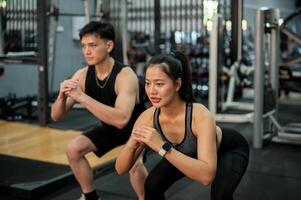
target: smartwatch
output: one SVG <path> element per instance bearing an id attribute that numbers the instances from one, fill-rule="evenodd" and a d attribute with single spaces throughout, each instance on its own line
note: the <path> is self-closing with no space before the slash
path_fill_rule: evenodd
<path id="1" fill-rule="evenodd" d="M 170 143 L 166 142 L 165 142 L 162 147 L 159 151 L 160 152 L 158 152 L 160 156 L 164 157 L 167 152 L 171 150 L 172 146 Z"/>

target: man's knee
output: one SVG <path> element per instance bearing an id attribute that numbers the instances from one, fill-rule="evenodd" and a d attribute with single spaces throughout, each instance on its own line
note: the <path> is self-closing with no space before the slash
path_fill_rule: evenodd
<path id="1" fill-rule="evenodd" d="M 89 152 L 89 142 L 85 141 L 86 139 L 82 137 L 84 136 L 79 136 L 70 141 L 72 142 L 70 142 L 67 146 L 66 149 L 66 153 L 69 160 L 76 160 L 84 156 L 85 156 L 85 154 Z"/>
<path id="2" fill-rule="evenodd" d="M 143 164 L 142 160 L 138 159 L 133 166 L 130 171 L 130 175 L 132 175 L 136 174 L 140 170 L 144 168 L 144 164 Z"/>
<path id="3" fill-rule="evenodd" d="M 77 144 L 72 141 L 67 145 L 66 152 L 67 156 L 69 160 L 73 160 L 78 158 L 80 155 L 80 148 Z"/>

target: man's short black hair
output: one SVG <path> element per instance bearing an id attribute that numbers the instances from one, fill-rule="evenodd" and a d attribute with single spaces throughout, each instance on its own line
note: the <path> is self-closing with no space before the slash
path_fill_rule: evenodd
<path id="1" fill-rule="evenodd" d="M 95 34 L 99 36 L 101 38 L 111 40 L 114 42 L 115 42 L 115 33 L 113 25 L 110 24 L 110 23 L 95 21 L 91 21 L 82 28 L 79 33 L 80 41 L 84 35 L 89 34 Z"/>

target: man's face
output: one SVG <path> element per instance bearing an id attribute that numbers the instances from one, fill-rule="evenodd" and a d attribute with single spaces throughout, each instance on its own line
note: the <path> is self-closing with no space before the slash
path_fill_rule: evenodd
<path id="1" fill-rule="evenodd" d="M 105 39 L 103 39 L 97 35 L 95 34 L 87 34 L 82 37 L 81 41 L 83 54 L 86 60 L 89 65 L 96 65 L 102 62 L 108 57 L 109 57 L 113 47 L 113 41 Z"/>

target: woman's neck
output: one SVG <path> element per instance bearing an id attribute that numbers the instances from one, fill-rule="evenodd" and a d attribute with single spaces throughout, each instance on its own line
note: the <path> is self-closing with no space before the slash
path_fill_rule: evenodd
<path id="1" fill-rule="evenodd" d="M 169 104 L 160 108 L 160 114 L 165 117 L 169 117 L 173 118 L 178 115 L 184 112 L 182 111 L 185 110 L 186 106 L 186 102 L 181 99 L 178 97 Z"/>

